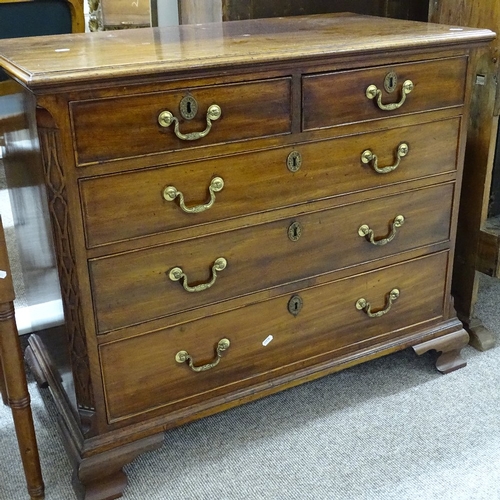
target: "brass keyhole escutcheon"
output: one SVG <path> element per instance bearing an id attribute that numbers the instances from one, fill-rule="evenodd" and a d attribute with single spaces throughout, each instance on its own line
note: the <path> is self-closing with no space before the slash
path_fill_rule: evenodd
<path id="1" fill-rule="evenodd" d="M 195 98 L 190 95 L 186 95 L 180 102 L 179 107 L 180 113 L 183 118 L 187 120 L 191 120 L 196 116 L 198 109 L 198 104 Z"/>
<path id="2" fill-rule="evenodd" d="M 384 88 L 388 93 L 392 93 L 396 89 L 398 80 L 397 74 L 393 71 L 391 71 L 385 76 L 384 83 Z"/>
<path id="3" fill-rule="evenodd" d="M 287 165 L 288 170 L 293 173 L 298 171 L 300 168 L 302 164 L 302 158 L 301 154 L 297 151 L 292 151 L 287 157 L 286 163 Z"/>
<path id="4" fill-rule="evenodd" d="M 290 298 L 290 299 L 288 303 L 288 310 L 293 316 L 297 316 L 300 312 L 303 306 L 303 300 L 299 295 L 295 295 Z"/>
<path id="5" fill-rule="evenodd" d="M 299 240 L 302 234 L 302 227 L 300 223 L 298 222 L 294 222 L 289 226 L 288 231 L 288 236 L 290 240 L 295 242 Z"/>

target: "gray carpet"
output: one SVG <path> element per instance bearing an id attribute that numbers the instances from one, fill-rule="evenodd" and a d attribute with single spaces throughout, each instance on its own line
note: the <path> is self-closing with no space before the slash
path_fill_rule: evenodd
<path id="1" fill-rule="evenodd" d="M 431 354 L 419 357 L 409 350 L 367 363 L 168 432 L 162 449 L 143 455 L 125 469 L 130 479 L 123 498 L 127 500 L 278 499 L 375 500 L 500 500 L 500 350 L 498 346 L 482 354 L 469 346 L 463 351 L 469 366 L 444 376 L 435 371 Z M 50 401 L 47 409 L 38 390 L 30 383 L 35 421 L 48 500 L 70 500 L 75 498 L 70 485 L 71 470 L 59 438 Z M 9 409 L 0 407 L 0 500 L 15 500 L 27 498 Z M 500 340 L 500 280 L 482 277 L 477 314 Z"/>

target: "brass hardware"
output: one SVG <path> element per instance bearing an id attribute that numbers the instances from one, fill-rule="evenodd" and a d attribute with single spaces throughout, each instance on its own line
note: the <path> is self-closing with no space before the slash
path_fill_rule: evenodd
<path id="1" fill-rule="evenodd" d="M 200 132 L 193 132 L 185 134 L 181 133 L 179 129 L 179 120 L 168 110 L 161 112 L 158 117 L 159 124 L 163 127 L 168 127 L 173 123 L 175 123 L 174 132 L 179 139 L 188 141 L 195 140 L 205 137 L 210 131 L 212 127 L 212 121 L 215 121 L 219 119 L 221 115 L 221 109 L 217 104 L 213 104 L 208 109 L 206 115 L 206 129 Z"/>
<path id="2" fill-rule="evenodd" d="M 388 93 L 392 93 L 396 88 L 398 79 L 397 74 L 393 71 L 391 71 L 385 76 L 384 81 L 384 88 Z"/>
<path id="3" fill-rule="evenodd" d="M 295 241 L 294 242 L 299 240 L 302 234 L 302 227 L 300 223 L 298 222 L 294 222 L 289 226 L 288 231 L 288 237 L 291 241 Z"/>
<path id="4" fill-rule="evenodd" d="M 395 103 L 384 104 L 381 102 L 382 96 L 382 91 L 378 89 L 376 85 L 369 85 L 366 90 L 366 97 L 370 99 L 376 98 L 377 106 L 382 110 L 387 111 L 391 111 L 400 108 L 406 100 L 406 96 L 413 90 L 414 86 L 413 82 L 410 80 L 405 80 L 402 86 L 401 98 L 399 102 Z"/>
<path id="5" fill-rule="evenodd" d="M 302 164 L 302 157 L 300 152 L 296 151 L 291 151 L 287 157 L 287 158 L 286 162 L 288 170 L 293 173 L 298 171 L 300 168 Z"/>
<path id="6" fill-rule="evenodd" d="M 223 271 L 227 266 L 227 260 L 221 256 L 220 258 L 216 259 L 212 267 L 212 277 L 210 281 L 206 283 L 201 284 L 194 286 L 190 286 L 187 282 L 187 276 L 180 267 L 176 267 L 170 270 L 169 274 L 169 278 L 173 281 L 178 281 L 182 280 L 182 285 L 185 290 L 189 292 L 200 292 L 209 289 L 215 282 L 217 278 L 217 272 Z"/>
<path id="7" fill-rule="evenodd" d="M 290 298 L 290 299 L 288 303 L 288 310 L 293 316 L 297 316 L 300 312 L 303 306 L 303 300 L 299 295 L 295 295 Z"/>
<path id="8" fill-rule="evenodd" d="M 226 338 L 222 338 L 218 343 L 216 349 L 216 359 L 210 363 L 203 365 L 198 366 L 194 366 L 192 358 L 187 351 L 182 350 L 175 355 L 175 359 L 177 363 L 183 363 L 188 362 L 189 367 L 195 372 L 201 372 L 206 371 L 218 365 L 220 361 L 222 353 L 227 350 L 230 346 L 230 341 Z"/>
<path id="9" fill-rule="evenodd" d="M 396 235 L 397 229 L 401 227 L 404 223 L 405 219 L 403 215 L 397 215 L 394 219 L 391 226 L 392 226 L 390 234 L 386 238 L 375 240 L 374 233 L 372 229 L 370 229 L 368 225 L 364 224 L 359 227 L 358 232 L 359 236 L 364 237 L 370 242 L 374 245 L 382 246 L 388 243 L 393 240 Z"/>
<path id="10" fill-rule="evenodd" d="M 409 151 L 409 145 L 406 143 L 400 143 L 397 149 L 396 156 L 396 161 L 394 165 L 378 168 L 378 158 L 372 151 L 368 149 L 362 152 L 361 157 L 361 163 L 366 164 L 372 163 L 372 167 L 377 173 L 381 174 L 385 174 L 391 172 L 396 169 L 400 165 L 401 159 L 407 155 Z"/>
<path id="11" fill-rule="evenodd" d="M 193 119 L 196 115 L 198 110 L 198 104 L 195 98 L 190 95 L 186 95 L 188 96 L 183 97 L 179 105 L 179 110 L 181 115 L 185 120 L 189 120 Z"/>
<path id="12" fill-rule="evenodd" d="M 371 305 L 366 299 L 362 298 L 358 299 L 355 305 L 356 309 L 361 311 L 362 310 L 371 318 L 375 318 L 380 317 L 384 315 L 389 312 L 393 303 L 400 296 L 400 292 L 397 288 L 393 288 L 389 293 L 385 308 L 376 312 L 371 312 Z"/>
<path id="13" fill-rule="evenodd" d="M 220 177 L 213 177 L 209 186 L 210 200 L 204 204 L 192 207 L 188 207 L 185 205 L 183 193 L 179 191 L 173 186 L 167 186 L 163 191 L 163 196 L 166 201 L 174 201 L 176 197 L 179 197 L 179 205 L 182 210 L 187 213 L 199 213 L 209 209 L 214 205 L 216 197 L 215 198 L 215 193 L 221 191 L 224 186 L 224 180 Z"/>

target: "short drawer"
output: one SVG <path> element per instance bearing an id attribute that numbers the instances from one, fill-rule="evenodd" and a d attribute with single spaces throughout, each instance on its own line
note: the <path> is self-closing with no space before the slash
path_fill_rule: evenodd
<path id="1" fill-rule="evenodd" d="M 91 247 L 208 223 L 353 192 L 455 170 L 460 118 L 446 120 L 426 123 L 296 146 L 214 159 L 172 167 L 164 167 L 83 179 L 80 183 L 87 246 Z M 184 209 L 179 202 L 180 196 L 168 202 L 162 194 L 169 185 L 183 195 Z M 300 169 L 287 169 L 287 159 L 290 154 L 300 154 Z M 223 180 L 223 189 L 210 192 L 210 187 L 217 177 Z M 373 158 L 365 164 L 362 159 L 364 151 L 371 151 Z M 397 155 L 401 144 L 407 144 L 406 156 Z M 205 207 L 203 211 L 195 210 Z"/>
<path id="2" fill-rule="evenodd" d="M 298 312 L 290 313 L 291 296 L 283 296 L 247 307 L 124 340 L 101 344 L 99 348 L 107 412 L 109 423 L 162 408 L 168 411 L 184 408 L 267 381 L 295 370 L 330 360 L 347 352 L 353 352 L 402 335 L 414 326 L 441 319 L 443 312 L 448 253 L 444 252 L 324 285 L 300 291 L 295 297 L 300 297 L 301 305 Z M 195 373 L 185 361 L 187 352 L 195 369 L 212 364 L 212 368 Z M 367 310 L 371 313 L 387 311 L 378 317 L 368 317 Z M 365 309 L 360 308 L 360 299 L 365 299 Z M 224 345 L 215 354 L 220 341 Z"/>
<path id="3" fill-rule="evenodd" d="M 207 305 L 287 283 L 298 281 L 412 249 L 448 240 L 454 184 L 449 183 L 304 215 L 232 231 L 91 260 L 90 269 L 98 331 L 101 333 Z M 220 258 L 226 259 L 226 267 L 216 265 Z M 178 280 L 173 278 L 182 272 L 186 275 Z"/>
<path id="4" fill-rule="evenodd" d="M 280 78 L 249 83 L 210 86 L 103 99 L 72 102 L 70 108 L 76 147 L 77 164 L 82 165 L 114 159 L 130 157 L 258 137 L 269 136 L 289 133 L 291 125 L 291 78 Z M 165 118 L 161 120 L 159 115 L 168 111 L 177 121 L 166 127 Z M 220 117 L 209 119 L 209 110 L 214 104 L 220 107 Z M 195 133 L 200 138 L 188 139 L 184 136 Z"/>
<path id="5" fill-rule="evenodd" d="M 388 66 L 366 69 L 305 76 L 303 80 L 303 130 L 311 130 L 343 124 L 389 117 L 404 114 L 462 105 L 465 91 L 466 58 L 451 58 L 440 60 Z M 411 92 L 406 94 L 403 88 L 405 81 L 411 81 Z M 366 96 L 369 86 L 377 95 L 373 99 Z M 380 109 L 389 106 L 389 109 Z M 375 92 L 375 86 L 379 93 Z"/>

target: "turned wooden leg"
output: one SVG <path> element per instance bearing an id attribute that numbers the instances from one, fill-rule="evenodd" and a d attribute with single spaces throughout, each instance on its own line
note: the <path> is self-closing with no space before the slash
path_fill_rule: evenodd
<path id="1" fill-rule="evenodd" d="M 469 336 L 466 330 L 464 329 L 436 338 L 430 340 L 417 345 L 413 346 L 414 350 L 419 356 L 429 351 L 434 350 L 440 353 L 436 363 L 437 370 L 446 374 L 466 366 L 466 362 L 461 356 L 461 350 L 469 343 Z"/>
<path id="2" fill-rule="evenodd" d="M 12 411 L 15 429 L 29 494 L 32 500 L 39 500 L 44 498 L 44 486 L 42 478 L 37 445 L 30 404 L 30 398 L 28 390 L 23 360 L 15 318 L 13 301 L 15 297 L 2 223 L 0 218 L 0 337 L 0 356 L 1 364 L 0 373 L 2 396 L 4 403 L 6 399 Z"/>
<path id="3" fill-rule="evenodd" d="M 29 495 L 34 500 L 44 499 L 44 486 L 42 478 L 37 445 L 30 404 L 30 397 L 28 392 L 21 349 L 14 317 L 14 308 L 12 303 L 2 303 L 0 307 L 0 357 L 3 362 L 3 369 L 9 406 L 11 407 L 20 452 L 26 479 Z"/>
<path id="4" fill-rule="evenodd" d="M 0 354 L 0 394 L 4 405 L 8 406 L 8 400 L 6 388 L 5 377 L 2 361 L 1 356 Z"/>
<path id="5" fill-rule="evenodd" d="M 132 461 L 139 455 L 144 452 L 159 448 L 163 442 L 164 434 L 160 433 L 87 458 L 78 458 L 73 453 L 74 463 L 74 470 L 72 480 L 74 490 L 79 500 L 109 500 L 121 497 L 124 489 L 127 484 L 127 477 L 121 468 Z"/>

